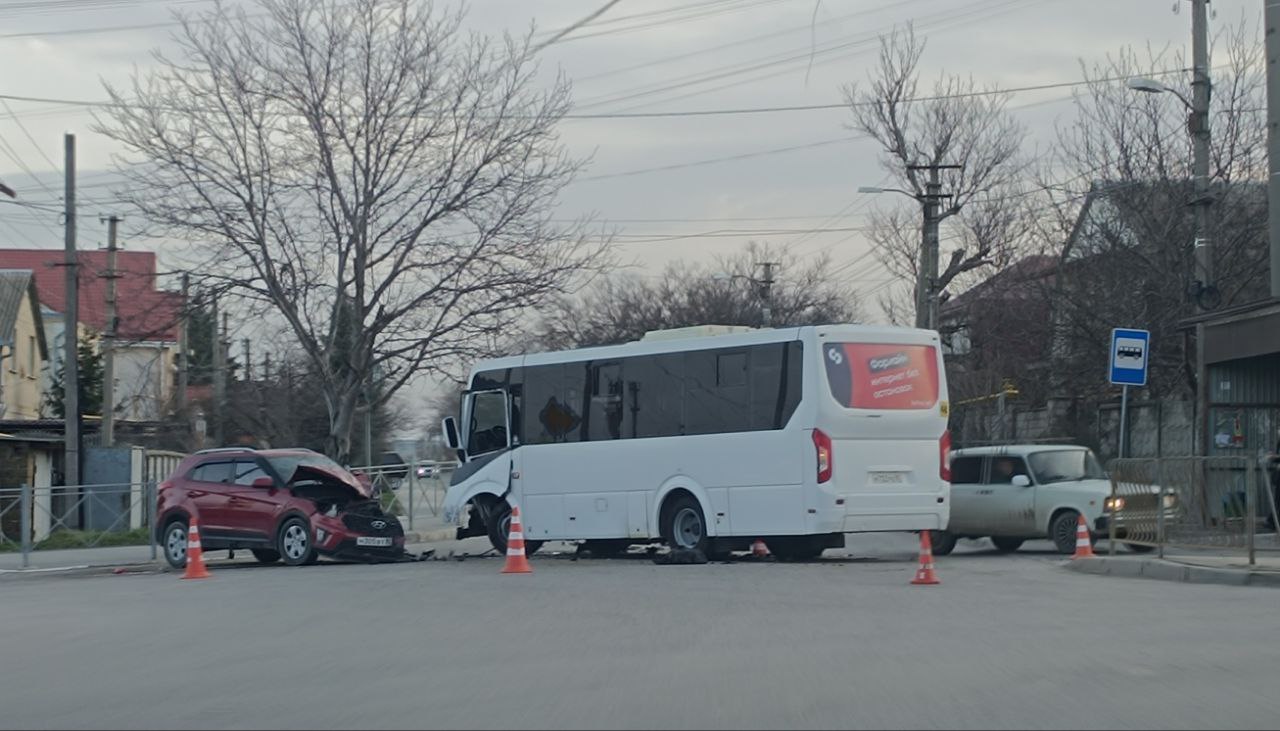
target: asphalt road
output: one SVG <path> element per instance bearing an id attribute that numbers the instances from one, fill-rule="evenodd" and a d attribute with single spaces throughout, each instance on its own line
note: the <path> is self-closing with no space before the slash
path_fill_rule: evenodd
<path id="1" fill-rule="evenodd" d="M 968 550 L 937 560 L 942 586 L 908 586 L 915 566 L 909 537 L 861 538 L 852 559 L 805 564 L 753 563 L 659 566 L 641 558 L 579 561 L 536 555 L 533 576 L 500 575 L 500 558 L 395 565 L 226 568 L 205 582 L 184 582 L 170 574 L 28 579 L 0 584 L 0 728 L 791 728 L 1206 728 L 1275 727 L 1280 721 L 1280 616 L 1275 589 L 1177 584 L 1080 575 L 1057 568 L 1058 557 L 1041 548 L 1010 557 Z"/>

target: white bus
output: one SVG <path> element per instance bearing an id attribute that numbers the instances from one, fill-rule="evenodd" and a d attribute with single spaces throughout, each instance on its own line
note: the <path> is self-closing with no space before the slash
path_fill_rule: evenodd
<path id="1" fill-rule="evenodd" d="M 663 541 L 714 556 L 745 549 L 758 537 L 780 558 L 813 558 L 827 548 L 843 546 L 845 532 L 944 530 L 950 511 L 948 405 L 941 350 L 937 332 L 893 327 L 832 325 L 708 334 L 714 327 L 658 332 L 624 345 L 513 356 L 481 362 L 473 368 L 459 421 L 444 419 L 445 438 L 463 460 L 445 497 L 444 518 L 457 526 L 458 538 L 486 535 L 504 553 L 512 503 L 520 505 L 527 552 L 550 540 L 583 540 L 595 555 L 622 552 L 631 544 Z"/>

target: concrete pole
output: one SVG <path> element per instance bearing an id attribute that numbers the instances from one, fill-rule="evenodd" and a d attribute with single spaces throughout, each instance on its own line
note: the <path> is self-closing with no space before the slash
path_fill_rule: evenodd
<path id="1" fill-rule="evenodd" d="M 1210 232 L 1210 209 L 1213 201 L 1210 186 L 1210 106 L 1211 84 L 1209 73 L 1209 45 L 1207 23 L 1207 0 L 1192 0 L 1193 10 L 1192 19 L 1193 81 L 1192 111 L 1188 121 L 1188 127 L 1193 139 L 1193 174 L 1195 229 L 1194 251 L 1196 266 L 1196 279 L 1203 288 L 1213 286 L 1213 247 Z M 1203 298 L 1196 298 L 1200 310 L 1208 309 Z"/>
<path id="2" fill-rule="evenodd" d="M 116 268 L 117 238 L 118 224 L 122 219 L 113 215 L 108 218 L 108 239 L 106 273 L 106 324 L 102 342 L 103 362 L 101 432 L 101 447 L 112 447 L 114 443 L 114 351 L 117 334 Z"/>
<path id="3" fill-rule="evenodd" d="M 80 466 L 81 419 L 80 415 L 78 353 L 78 276 L 76 219 L 75 136 L 69 133 L 64 136 L 65 173 L 64 194 L 65 227 L 64 234 L 65 259 L 64 356 L 63 372 L 64 402 L 64 485 L 79 485 L 81 481 Z"/>
<path id="4" fill-rule="evenodd" d="M 1275 298 L 1280 298 L 1280 0 L 1267 0 L 1264 14 L 1267 91 L 1268 137 L 1269 169 L 1268 201 L 1270 256 L 1270 295 Z"/>
<path id="5" fill-rule="evenodd" d="M 188 356 L 189 342 L 190 309 L 189 298 L 189 274 L 184 272 L 182 276 L 181 295 L 181 314 L 179 328 L 179 351 L 177 357 L 178 372 L 177 377 L 177 398 L 178 410 L 185 423 L 188 404 L 187 393 L 189 382 L 189 360 Z"/>
<path id="6" fill-rule="evenodd" d="M 933 165 L 930 169 L 930 178 L 926 187 L 926 209 L 925 248 L 924 257 L 927 267 L 927 279 L 925 279 L 925 307 L 923 328 L 936 331 L 938 319 L 938 285 L 940 248 L 939 233 L 939 209 L 941 198 L 940 168 Z"/>
<path id="7" fill-rule="evenodd" d="M 763 262 L 764 275 L 760 281 L 761 291 L 762 313 L 762 325 L 765 329 L 773 327 L 773 317 L 771 299 L 771 290 L 775 280 L 773 275 L 776 264 L 771 262 Z"/>
<path id="8" fill-rule="evenodd" d="M 212 303 L 211 360 L 213 387 L 213 404 L 211 416 L 213 420 L 213 442 L 215 447 L 224 447 L 224 421 L 226 380 L 226 357 L 224 353 L 222 335 L 219 328 L 218 303 L 215 296 Z"/>

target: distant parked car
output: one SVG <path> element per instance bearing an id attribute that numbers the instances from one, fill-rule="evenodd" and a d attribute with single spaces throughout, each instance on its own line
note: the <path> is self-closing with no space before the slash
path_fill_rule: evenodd
<path id="1" fill-rule="evenodd" d="M 171 567 L 185 567 L 188 526 L 193 515 L 198 518 L 203 550 L 249 549 L 260 562 L 269 563 L 282 560 L 290 566 L 314 562 L 320 555 L 367 560 L 393 560 L 404 556 L 404 529 L 397 518 L 382 511 L 369 481 L 360 479 L 325 456 L 306 449 L 255 450 L 247 448 L 205 450 L 185 458 L 171 477 L 160 485 L 157 500 L 157 538 Z"/>
<path id="2" fill-rule="evenodd" d="M 417 477 L 421 479 L 432 478 L 439 474 L 439 469 L 438 465 L 431 463 L 423 463 L 418 465 L 415 472 Z"/>
<path id="3" fill-rule="evenodd" d="M 1084 447 L 1069 445 L 1011 445 L 957 450 L 951 456 L 951 512 L 947 530 L 933 533 L 933 551 L 943 556 L 951 552 L 959 538 L 989 537 L 999 551 L 1014 552 L 1027 540 L 1049 538 L 1060 553 L 1069 554 L 1075 551 L 1079 515 L 1085 517 L 1092 541 L 1110 534 L 1110 521 L 1116 520 L 1116 534 L 1121 540 L 1127 535 L 1122 521 L 1124 512 L 1155 510 L 1157 488 L 1150 497 L 1150 505 L 1140 504 L 1142 497 L 1117 497 L 1117 505 L 1111 505 L 1111 482 L 1092 451 Z M 1164 510 L 1174 510 L 1174 495 L 1162 496 Z M 1127 544 L 1135 551 L 1150 550 L 1145 545 Z"/>

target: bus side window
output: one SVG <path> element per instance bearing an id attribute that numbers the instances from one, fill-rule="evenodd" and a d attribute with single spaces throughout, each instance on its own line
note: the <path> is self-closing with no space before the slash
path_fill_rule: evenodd
<path id="1" fill-rule="evenodd" d="M 586 438 L 591 441 L 621 439 L 624 413 L 624 404 L 623 367 L 617 362 L 594 364 L 591 369 L 591 376 L 589 386 L 589 407 Z"/>
<path id="2" fill-rule="evenodd" d="M 684 353 L 633 356 L 624 360 L 623 370 L 626 389 L 623 432 L 625 437 L 636 438 L 677 436 L 684 433 Z"/>
<path id="3" fill-rule="evenodd" d="M 744 373 L 746 356 L 741 350 L 733 351 L 706 350 L 686 352 L 685 407 L 687 434 L 704 434 L 737 432 L 750 430 L 748 411 L 749 396 Z M 721 375 L 726 376 L 721 386 Z"/>

